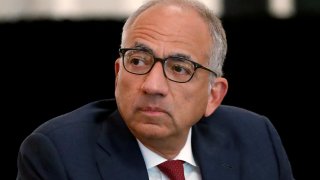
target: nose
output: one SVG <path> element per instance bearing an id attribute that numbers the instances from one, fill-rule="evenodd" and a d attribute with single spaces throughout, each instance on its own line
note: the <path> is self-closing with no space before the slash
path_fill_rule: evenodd
<path id="1" fill-rule="evenodd" d="M 141 88 L 145 94 L 154 95 L 166 96 L 168 92 L 168 81 L 164 74 L 163 69 L 161 62 L 156 62 L 151 70 L 146 76 L 143 83 Z"/>

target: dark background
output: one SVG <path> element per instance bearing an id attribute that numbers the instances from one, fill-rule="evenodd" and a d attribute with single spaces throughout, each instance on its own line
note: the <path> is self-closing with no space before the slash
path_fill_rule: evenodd
<path id="1" fill-rule="evenodd" d="M 14 179 L 16 175 L 16 160 L 19 147 L 24 138 L 42 123 L 55 116 L 65 113 L 89 102 L 100 99 L 114 97 L 114 61 L 118 56 L 118 51 L 123 21 L 107 20 L 86 20 L 78 21 L 62 20 L 58 21 L 48 20 L 22 20 L 15 22 L 0 23 L 1 80 L 2 110 L 2 129 L 3 134 L 2 150 L 7 151 L 4 158 L 9 160 L 6 167 L 9 179 Z M 313 125 L 318 118 L 316 112 L 319 106 L 316 96 L 316 88 L 318 81 L 318 69 L 316 65 L 319 58 L 319 16 L 304 14 L 289 19 L 281 20 L 262 15 L 252 16 L 236 17 L 232 14 L 222 19 L 227 33 L 229 47 L 224 69 L 226 77 L 229 81 L 229 92 L 223 103 L 242 107 L 267 116 L 278 130 L 292 165 L 293 171 L 296 179 L 309 179 L 308 176 L 313 177 L 310 162 L 315 157 L 310 154 L 313 146 L 310 142 L 317 144 L 312 138 L 316 137 Z"/>

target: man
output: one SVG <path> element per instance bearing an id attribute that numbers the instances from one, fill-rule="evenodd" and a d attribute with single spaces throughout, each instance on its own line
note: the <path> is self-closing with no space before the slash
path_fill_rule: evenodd
<path id="1" fill-rule="evenodd" d="M 286 180 L 293 179 L 289 161 L 276 131 L 267 118 L 240 108 L 220 105 L 228 89 L 227 80 L 222 77 L 222 66 L 226 51 L 226 38 L 220 22 L 206 7 L 196 1 L 174 0 L 156 0 L 147 3 L 130 16 L 123 29 L 120 57 L 115 61 L 116 85 L 115 91 L 116 103 L 112 100 L 104 100 L 91 103 L 74 111 L 53 119 L 38 128 L 21 145 L 18 160 L 18 172 L 17 179 L 52 179 L 56 180 L 71 179 L 79 180 L 90 179 L 173 179 L 172 175 L 163 170 L 162 162 L 174 162 L 181 168 L 179 173 L 183 179 L 256 180 Z M 174 171 L 171 166 L 166 171 Z"/>

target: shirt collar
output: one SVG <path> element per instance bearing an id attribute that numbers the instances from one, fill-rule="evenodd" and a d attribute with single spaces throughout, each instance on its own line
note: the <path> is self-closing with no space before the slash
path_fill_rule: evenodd
<path id="1" fill-rule="evenodd" d="M 163 162 L 167 160 L 168 159 L 166 159 L 154 152 L 149 149 L 145 146 L 137 139 L 143 157 L 147 168 L 148 169 L 152 168 Z M 184 146 L 179 153 L 174 159 L 175 160 L 182 160 L 194 166 L 197 166 L 196 161 L 195 163 L 194 157 L 192 152 L 191 143 L 191 136 L 192 132 L 191 127 L 188 134 L 187 140 Z"/>

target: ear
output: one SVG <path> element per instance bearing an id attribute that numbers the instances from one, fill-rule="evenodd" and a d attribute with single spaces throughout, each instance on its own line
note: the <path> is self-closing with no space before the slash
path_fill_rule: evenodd
<path id="1" fill-rule="evenodd" d="M 117 87 L 118 76 L 120 69 L 120 59 L 118 58 L 115 62 L 115 87 Z"/>
<path id="2" fill-rule="evenodd" d="M 215 79 L 213 84 L 209 90 L 209 95 L 208 102 L 205 114 L 206 117 L 212 114 L 217 108 L 220 105 L 226 94 L 228 89 L 228 83 L 226 79 L 222 77 L 219 77 Z"/>

